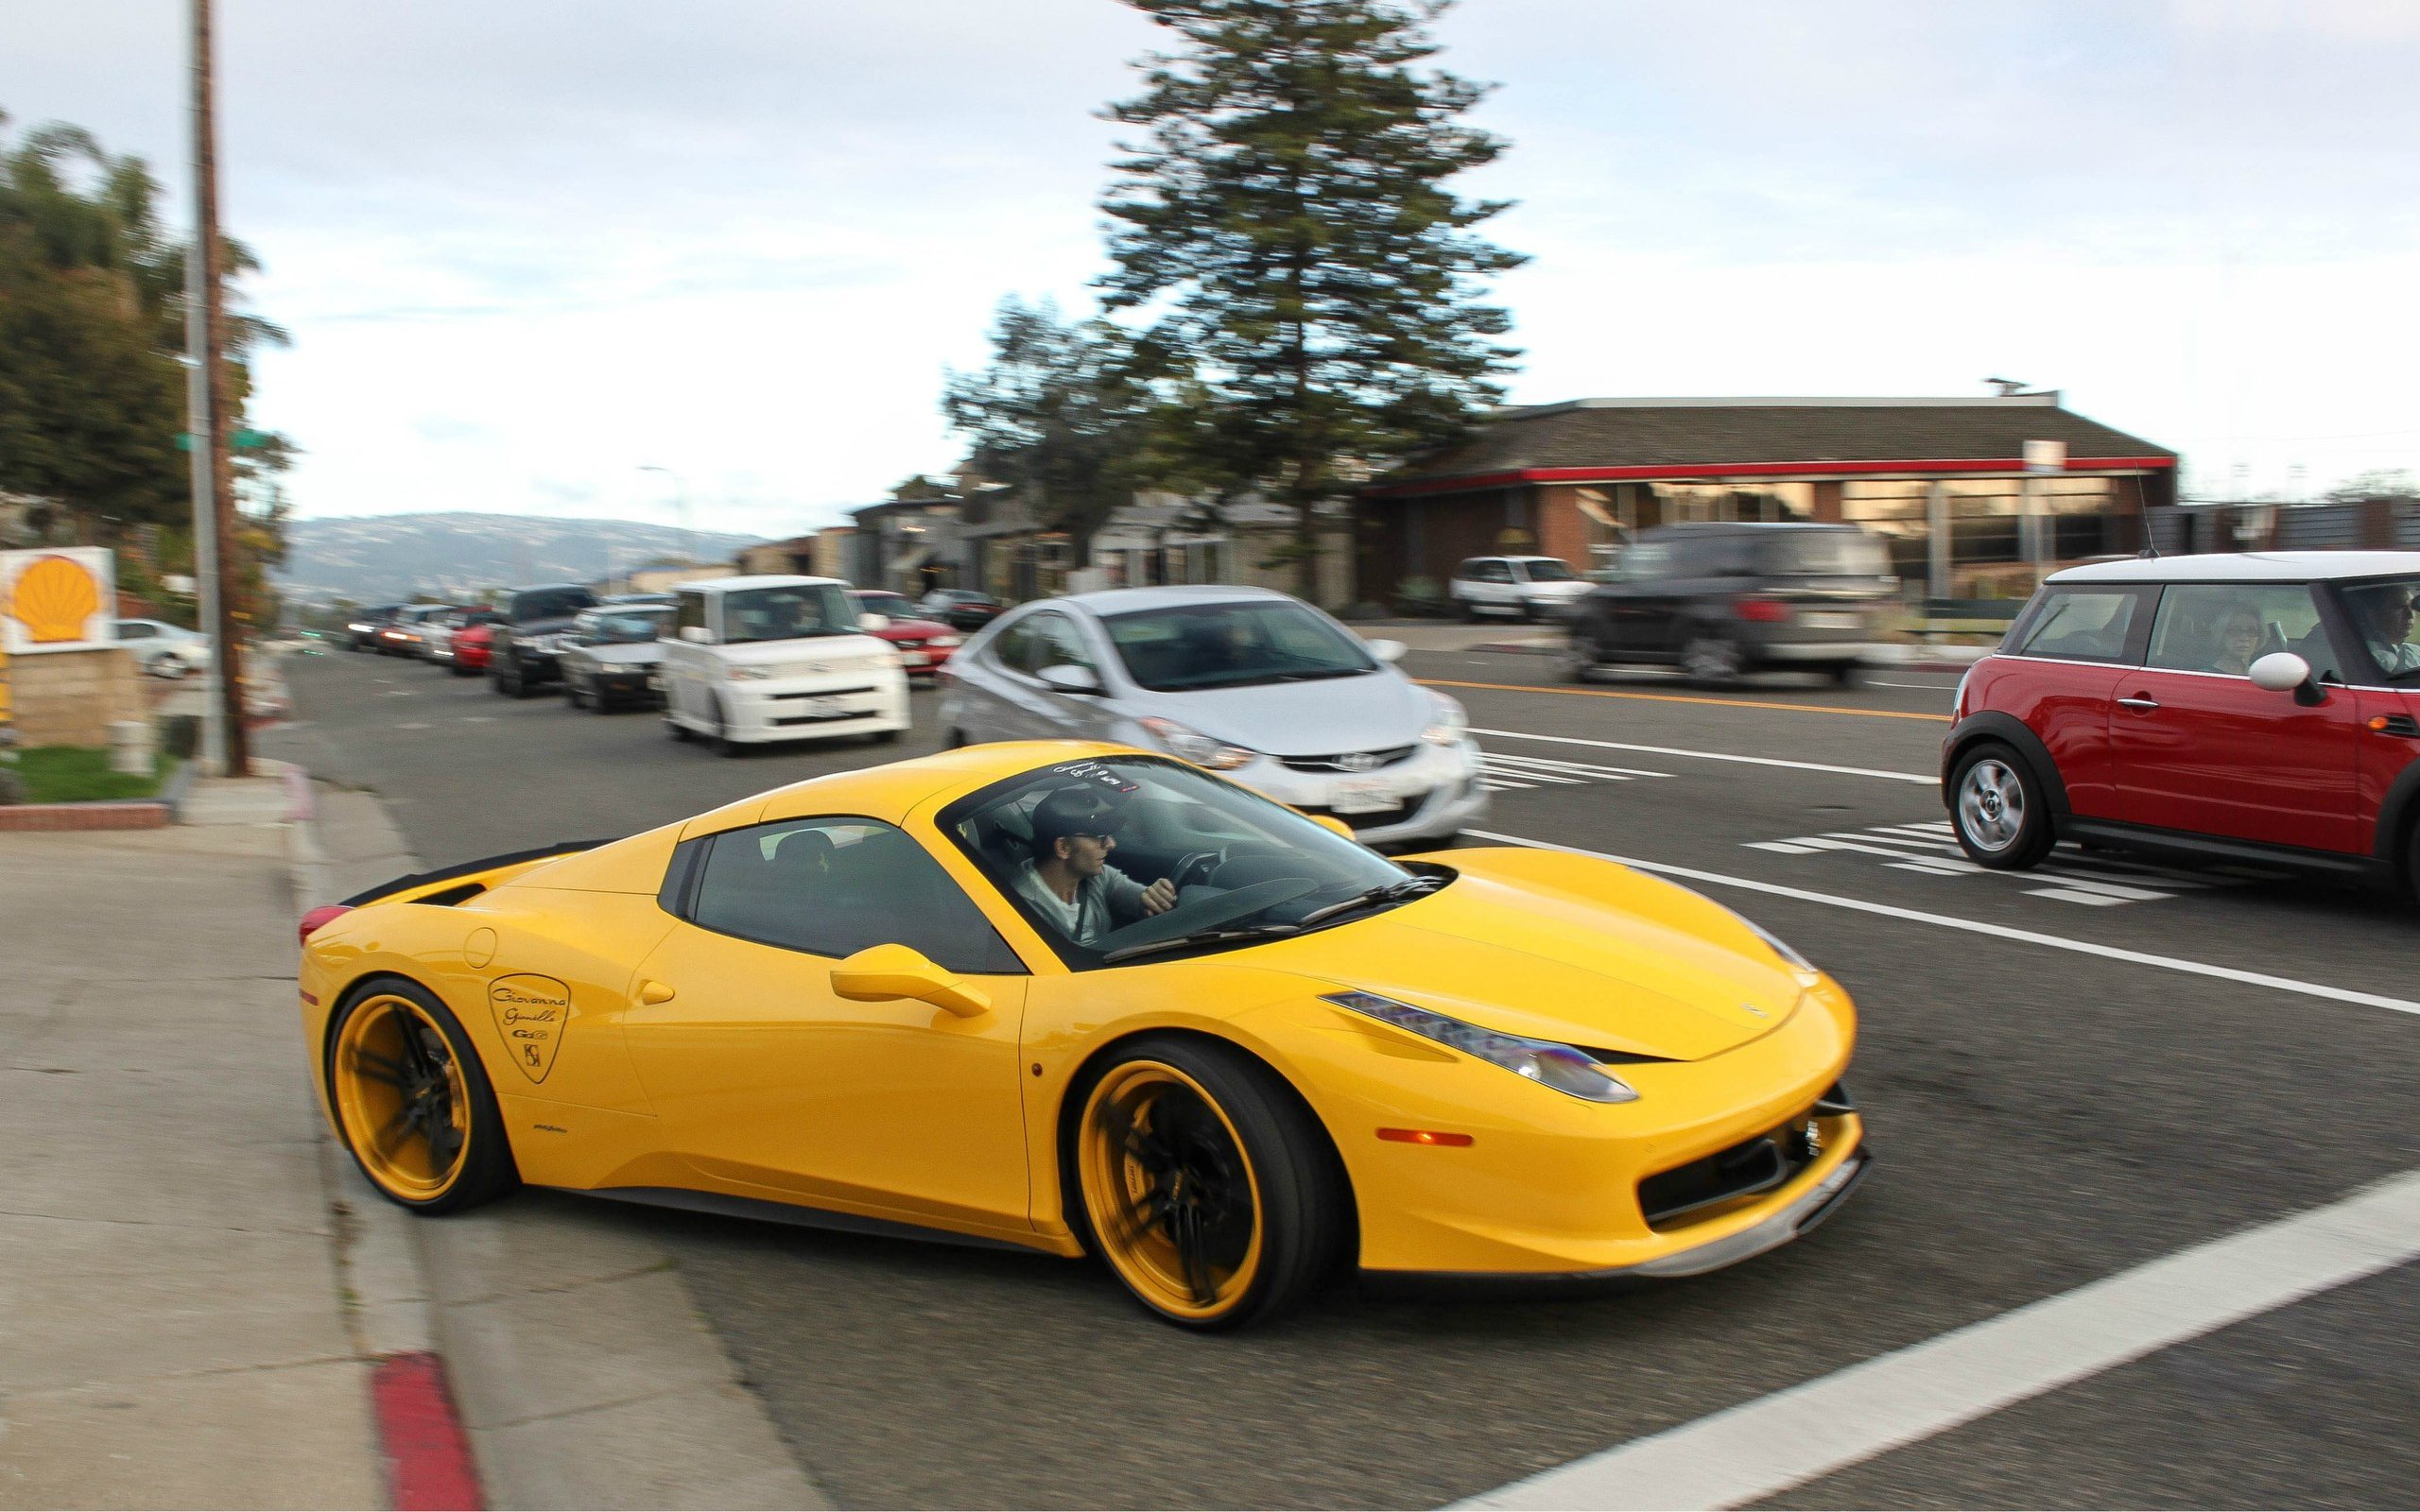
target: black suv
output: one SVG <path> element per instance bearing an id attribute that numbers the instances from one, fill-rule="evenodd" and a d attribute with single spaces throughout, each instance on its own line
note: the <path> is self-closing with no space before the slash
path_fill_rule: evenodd
<path id="1" fill-rule="evenodd" d="M 1645 529 L 1623 555 L 1614 577 L 1593 589 L 1573 610 L 1566 671 L 1573 680 L 1586 681 L 1599 667 L 1622 664 L 1677 665 L 1698 680 L 1722 684 L 1749 671 L 1776 668 L 1821 672 L 1849 683 L 1880 634 L 1883 614 L 1896 600 L 1898 585 L 1885 542 L 1853 525 L 1707 523 Z"/>
<path id="2" fill-rule="evenodd" d="M 584 585 L 539 585 L 513 591 L 497 606 L 497 617 L 492 636 L 489 679 L 494 692 L 515 697 L 527 696 L 559 679 L 557 658 L 562 637 L 579 612 L 598 603 L 596 596 Z"/>

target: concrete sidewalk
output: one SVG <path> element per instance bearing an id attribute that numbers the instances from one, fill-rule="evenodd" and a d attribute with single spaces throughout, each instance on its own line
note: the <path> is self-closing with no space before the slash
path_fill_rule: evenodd
<path id="1" fill-rule="evenodd" d="M 349 1246 L 326 1181 L 325 1146 L 298 1027 L 287 829 L 295 791 L 285 778 L 202 784 L 196 810 L 210 823 L 139 833 L 0 834 L 0 1506 L 381 1506 L 392 1494 L 372 1408 L 373 1356 L 346 1300 Z"/>

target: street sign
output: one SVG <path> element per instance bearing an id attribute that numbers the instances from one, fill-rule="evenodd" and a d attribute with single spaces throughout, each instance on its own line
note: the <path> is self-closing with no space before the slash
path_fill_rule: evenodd
<path id="1" fill-rule="evenodd" d="M 230 434 L 230 446 L 236 450 L 256 450 L 264 448 L 272 438 L 271 433 L 249 428 L 237 428 Z M 180 432 L 176 439 L 177 450 L 187 452 L 192 450 L 193 437 L 191 432 Z"/>

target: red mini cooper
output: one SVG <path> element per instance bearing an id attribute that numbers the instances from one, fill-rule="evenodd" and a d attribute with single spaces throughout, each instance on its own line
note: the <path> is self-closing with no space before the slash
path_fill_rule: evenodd
<path id="1" fill-rule="evenodd" d="M 2082 566 L 2048 576 L 1996 649 L 1962 680 L 1942 762 L 1943 794 L 1962 847 L 1980 866 L 2031 868 L 2061 839 L 2292 867 L 2409 887 L 2420 868 L 2420 646 L 2412 639 L 2420 552 L 2283 552 L 2136 559 Z"/>

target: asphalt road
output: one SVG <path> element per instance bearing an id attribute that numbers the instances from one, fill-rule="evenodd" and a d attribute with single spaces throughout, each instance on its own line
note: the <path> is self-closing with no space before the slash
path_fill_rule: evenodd
<path id="1" fill-rule="evenodd" d="M 669 1214 L 656 1220 L 700 1307 L 811 1476 L 844 1505 L 1365 1505 L 1446 1503 L 1690 1421 L 2420 1167 L 2420 1016 L 2329 993 L 2414 999 L 2410 905 L 2257 874 L 2156 868 L 2068 850 L 2024 878 L 1958 867 L 1931 779 L 1954 676 L 1888 670 L 1854 691 L 1780 680 L 1716 694 L 1644 675 L 1570 688 L 1540 655 L 1415 652 L 1405 666 L 1466 702 L 1502 783 L 1485 831 L 1663 866 L 1794 942 L 1857 995 L 1863 1036 L 1851 1079 L 1881 1161 L 1854 1202 L 1806 1241 L 1709 1278 L 1610 1298 L 1546 1304 L 1339 1292 L 1283 1324 L 1232 1338 L 1192 1338 L 1146 1320 L 1101 1270 L 1084 1264 Z M 2420 1279 L 2410 1266 L 2263 1314 L 1792 1488 L 1775 1505 L 2410 1504 L 2420 1492 L 2411 1403 L 2420 1400 Z M 563 838 L 628 833 L 785 782 L 935 747 L 935 695 L 914 696 L 919 727 L 893 748 L 856 744 L 723 760 L 666 739 L 651 714 L 587 715 L 393 661 L 342 655 L 288 662 L 300 723 L 271 739 L 324 777 L 375 790 L 430 865 Z"/>

